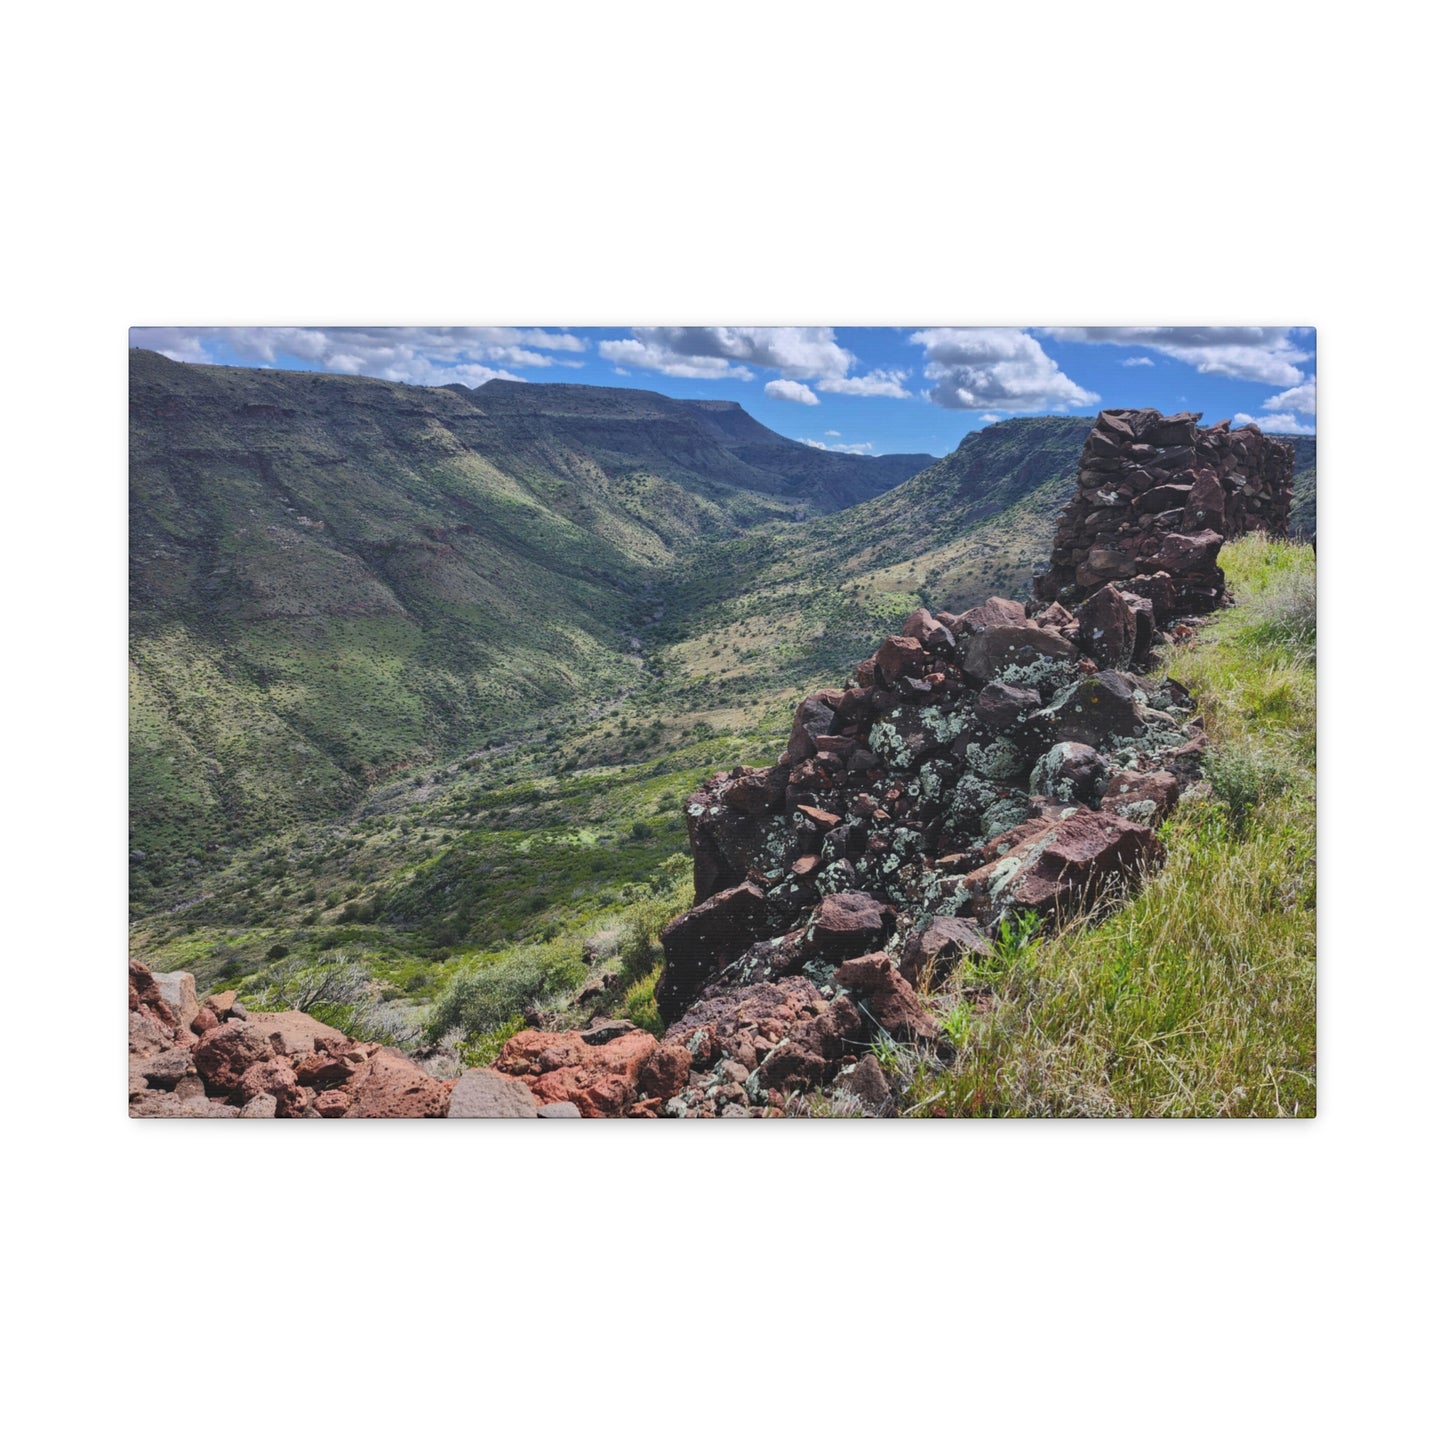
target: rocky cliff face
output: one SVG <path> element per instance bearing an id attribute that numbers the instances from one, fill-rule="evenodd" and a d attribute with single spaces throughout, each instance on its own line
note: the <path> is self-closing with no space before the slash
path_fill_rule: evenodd
<path id="1" fill-rule="evenodd" d="M 1077 608 L 1107 584 L 1149 603 L 1152 623 L 1165 624 L 1177 613 L 1207 613 L 1223 601 L 1224 579 L 1216 561 L 1223 542 L 1255 529 L 1283 536 L 1289 523 L 1294 449 L 1289 443 L 1265 436 L 1253 425 L 1232 432 L 1227 421 L 1200 429 L 1200 414 L 1183 413 L 1165 418 L 1154 410 L 1102 411 L 1086 441 L 1077 476 L 1077 493 L 1061 515 L 1049 570 L 1035 581 L 1036 597 Z"/>

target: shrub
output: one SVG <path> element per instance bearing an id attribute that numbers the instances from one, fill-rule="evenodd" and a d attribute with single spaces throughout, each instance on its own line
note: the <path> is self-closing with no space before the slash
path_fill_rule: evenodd
<path id="1" fill-rule="evenodd" d="M 432 1042 L 457 1029 L 469 1040 L 493 1032 L 532 1005 L 549 996 L 578 987 L 585 980 L 585 967 L 576 948 L 566 940 L 557 943 L 519 945 L 498 956 L 475 961 L 455 975 L 436 1001 L 425 1033 Z"/>
<path id="2" fill-rule="evenodd" d="M 1293 767 L 1258 746 L 1237 743 L 1220 746 L 1207 755 L 1203 771 L 1236 828 L 1241 827 L 1260 804 L 1271 798 L 1282 796 L 1297 780 L 1297 772 Z"/>

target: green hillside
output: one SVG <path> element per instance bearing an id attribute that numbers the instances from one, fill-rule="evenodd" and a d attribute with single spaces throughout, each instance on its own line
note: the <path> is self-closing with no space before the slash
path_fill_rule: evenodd
<path id="1" fill-rule="evenodd" d="M 773 435 L 731 404 L 677 402 L 648 392 L 493 383 L 479 389 L 411 387 L 364 378 L 184 365 L 138 350 L 131 355 L 131 685 L 133 862 L 142 885 L 202 872 L 210 854 L 304 819 L 335 816 L 396 767 L 454 753 L 555 705 L 634 689 L 642 664 L 639 628 L 654 615 L 653 592 L 679 559 L 707 541 L 762 527 L 782 527 L 883 492 L 932 458 L 861 458 L 821 452 Z"/>
<path id="2" fill-rule="evenodd" d="M 1290 535 L 1313 542 L 1316 534 L 1316 436 L 1289 436 L 1282 438 L 1293 444 L 1295 450 L 1294 493 L 1290 516 Z"/>

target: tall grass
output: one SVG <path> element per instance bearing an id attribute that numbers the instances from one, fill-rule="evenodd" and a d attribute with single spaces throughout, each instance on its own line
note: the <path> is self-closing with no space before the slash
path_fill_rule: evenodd
<path id="1" fill-rule="evenodd" d="M 1211 739 L 1207 789 L 1193 790 L 1164 829 L 1168 863 L 1132 900 L 1106 917 L 1081 918 L 1009 959 L 985 1006 L 953 1033 L 958 1053 L 948 1065 L 926 1058 L 912 1071 L 908 1108 L 916 1114 L 1048 1116 L 1312 1116 L 1315 1111 L 1315 753 L 1314 554 L 1309 547 L 1252 537 L 1228 545 L 1221 559 L 1238 603 L 1165 658 L 1166 669 L 1195 692 Z M 958 1006 L 945 985 L 934 1005 L 943 1013 Z"/>

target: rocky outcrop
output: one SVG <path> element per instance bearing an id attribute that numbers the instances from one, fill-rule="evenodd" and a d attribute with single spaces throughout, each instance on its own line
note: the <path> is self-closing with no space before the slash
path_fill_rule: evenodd
<path id="1" fill-rule="evenodd" d="M 1223 543 L 1254 529 L 1285 535 L 1292 494 L 1294 447 L 1249 425 L 1233 431 L 1227 421 L 1200 428 L 1200 414 L 1184 413 L 1166 417 L 1153 410 L 1111 410 L 1100 413 L 1083 449 L 1075 496 L 1062 513 L 1048 570 L 1034 582 L 1039 603 L 1060 602 L 1076 612 L 1081 627 L 1077 643 L 1106 666 L 1123 666 L 1146 657 L 1152 630 L 1167 626 L 1175 616 L 1208 612 L 1224 601 L 1224 578 L 1216 560 Z"/>
<path id="2" fill-rule="evenodd" d="M 1092 627 L 1058 603 L 1028 615 L 1022 604 L 997 597 L 960 615 L 918 610 L 856 670 L 853 686 L 813 693 L 798 705 L 786 750 L 774 766 L 717 773 L 687 801 L 694 860 L 695 906 L 663 930 L 664 968 L 655 993 L 663 1020 L 678 1030 L 703 999 L 720 1006 L 750 988 L 808 985 L 826 1005 L 846 998 L 859 1018 L 858 1051 L 882 1033 L 900 1041 L 931 1038 L 935 1026 L 913 990 L 922 979 L 941 980 L 958 962 L 987 953 L 1003 916 L 1031 911 L 1042 918 L 1086 908 L 1133 885 L 1164 856 L 1154 828 L 1173 804 L 1199 726 L 1184 688 L 1125 669 L 1154 626 L 1149 606 L 1110 593 L 1086 612 Z M 833 1080 L 833 1061 L 815 1052 L 825 1063 L 794 1072 L 811 1087 Z M 752 1074 L 747 1051 L 729 1058 Z"/>
<path id="3" fill-rule="evenodd" d="M 400 1050 L 356 1040 L 300 1012 L 250 1013 L 229 992 L 198 1002 L 191 974 L 154 975 L 136 960 L 129 964 L 130 1030 L 129 1104 L 132 1117 L 273 1118 L 438 1118 L 446 1115 L 453 1082 L 436 1080 Z"/>

